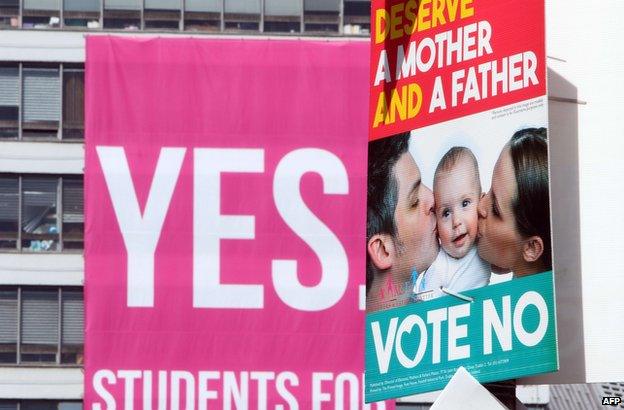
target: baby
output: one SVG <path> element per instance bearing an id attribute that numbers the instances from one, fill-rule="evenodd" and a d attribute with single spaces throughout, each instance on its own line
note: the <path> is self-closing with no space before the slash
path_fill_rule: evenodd
<path id="1" fill-rule="evenodd" d="M 487 285 L 490 277 L 491 267 L 478 256 L 475 244 L 478 222 L 478 203 L 481 196 L 481 187 L 478 166 L 475 156 L 467 147 L 453 147 L 441 158 L 434 175 L 434 192 L 437 227 L 441 248 L 437 257 L 429 269 L 418 277 L 414 292 L 434 291 L 426 299 L 441 295 L 440 286 L 453 291 L 461 291 L 481 287 Z"/>

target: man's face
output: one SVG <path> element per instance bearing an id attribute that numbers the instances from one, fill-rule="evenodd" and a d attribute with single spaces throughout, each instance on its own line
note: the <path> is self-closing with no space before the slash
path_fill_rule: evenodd
<path id="1" fill-rule="evenodd" d="M 403 154 L 395 164 L 393 172 L 398 188 L 398 198 L 394 216 L 397 228 L 395 261 L 392 268 L 402 276 L 408 277 L 414 269 L 419 273 L 427 269 L 434 260 L 438 252 L 439 247 L 436 235 L 436 219 L 433 211 L 434 201 L 432 191 L 421 183 L 421 177 L 419 169 L 409 152 Z"/>

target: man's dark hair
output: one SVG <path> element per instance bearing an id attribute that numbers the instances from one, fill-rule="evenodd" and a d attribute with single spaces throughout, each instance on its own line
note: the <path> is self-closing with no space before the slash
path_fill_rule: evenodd
<path id="1" fill-rule="evenodd" d="M 396 226 L 394 216 L 398 198 L 398 185 L 394 173 L 395 164 L 404 153 L 408 152 L 408 148 L 410 133 L 406 132 L 369 143 L 368 152 L 367 210 L 367 227 L 366 238 L 367 242 L 373 235 L 383 233 L 394 236 L 396 232 Z M 366 275 L 366 286 L 367 294 L 371 287 L 374 277 L 378 270 L 374 265 L 367 250 Z"/>
<path id="2" fill-rule="evenodd" d="M 546 128 L 528 128 L 516 132 L 512 137 L 510 143 L 510 153 L 514 168 L 517 187 L 517 196 L 512 204 L 516 224 L 520 233 L 526 237 L 537 235 L 542 238 L 544 249 L 541 259 L 548 270 L 552 268 L 551 247 L 550 211 L 549 191 L 547 133 Z"/>

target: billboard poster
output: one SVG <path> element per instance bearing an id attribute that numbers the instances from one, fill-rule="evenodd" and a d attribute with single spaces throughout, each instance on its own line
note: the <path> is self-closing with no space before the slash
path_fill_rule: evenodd
<path id="1" fill-rule="evenodd" d="M 97 36 L 87 38 L 86 79 L 86 275 L 85 408 L 90 410 L 133 409 L 375 409 L 394 408 L 394 404 L 363 404 L 364 258 L 361 242 L 365 234 L 366 122 L 368 43 L 361 41 L 278 41 L 274 40 L 134 39 Z"/>
<path id="2" fill-rule="evenodd" d="M 482 383 L 503 380 L 558 370 L 550 221 L 547 100 L 543 1 L 444 0 L 373 0 L 370 83 L 366 253 L 366 377 L 365 394 L 367 402 L 442 389 L 461 365 Z"/>

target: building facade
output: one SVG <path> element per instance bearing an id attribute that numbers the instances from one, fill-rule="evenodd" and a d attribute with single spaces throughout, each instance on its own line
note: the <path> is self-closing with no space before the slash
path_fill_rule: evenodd
<path id="1" fill-rule="evenodd" d="M 222 37 L 257 36 L 287 38 L 312 37 L 333 38 L 356 37 L 366 41 L 370 33 L 370 0 L 0 0 L 0 410 L 81 409 L 83 393 L 84 327 L 83 319 L 84 241 L 83 167 L 84 163 L 84 35 L 99 34 Z M 574 408 L 573 395 L 582 388 L 550 388 L 542 386 L 519 390 L 520 399 L 539 408 Z M 548 21 L 562 25 L 582 13 L 573 10 Z M 437 396 L 430 394 L 405 401 L 432 403 Z M 566 62 L 558 55 L 557 65 Z M 621 395 L 621 389 L 608 394 Z M 571 101 L 555 100 L 560 105 Z M 550 37 L 556 32 L 552 23 Z"/>
<path id="2" fill-rule="evenodd" d="M 342 38 L 346 36 L 366 39 L 369 34 L 370 0 L 0 0 L 0 299 L 0 410 L 52 409 L 71 410 L 82 408 L 84 347 L 84 268 L 83 249 L 84 213 L 83 190 L 84 142 L 84 53 L 85 34 L 100 34 L 223 37 L 258 36 Z"/>

